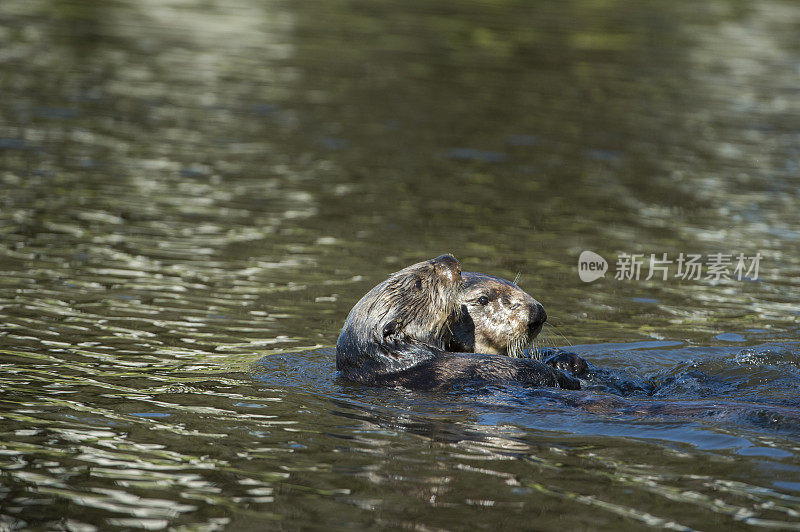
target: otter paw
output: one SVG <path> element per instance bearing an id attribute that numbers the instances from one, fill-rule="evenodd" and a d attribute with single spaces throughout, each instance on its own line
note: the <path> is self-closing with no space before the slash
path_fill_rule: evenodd
<path id="1" fill-rule="evenodd" d="M 581 388 L 580 381 L 577 379 L 567 375 L 558 370 L 556 377 L 560 388 L 571 390 L 580 390 Z"/>
<path id="2" fill-rule="evenodd" d="M 545 359 L 544 363 L 554 368 L 555 369 L 571 373 L 574 375 L 579 376 L 588 370 L 588 364 L 583 358 L 576 354 L 564 352 L 559 352 Z"/>

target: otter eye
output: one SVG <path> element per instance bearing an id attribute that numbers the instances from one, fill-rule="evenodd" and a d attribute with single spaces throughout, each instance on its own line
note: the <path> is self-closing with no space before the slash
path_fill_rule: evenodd
<path id="1" fill-rule="evenodd" d="M 480 296 L 477 300 L 478 303 L 483 306 L 487 305 L 489 302 L 489 298 L 485 296 Z"/>
<path id="2" fill-rule="evenodd" d="M 421 279 L 417 279 L 415 282 L 414 287 L 416 290 L 422 290 L 422 283 Z"/>
<path id="3" fill-rule="evenodd" d="M 382 332 L 384 338 L 385 338 L 397 332 L 401 324 L 397 321 L 391 321 L 384 326 Z"/>

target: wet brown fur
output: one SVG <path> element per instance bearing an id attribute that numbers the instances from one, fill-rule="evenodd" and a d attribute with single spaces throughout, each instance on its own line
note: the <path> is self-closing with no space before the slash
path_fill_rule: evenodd
<path id="1" fill-rule="evenodd" d="M 367 293 L 351 310 L 337 342 L 337 367 L 341 376 L 349 380 L 380 385 L 399 385 L 411 388 L 435 389 L 473 381 L 496 382 L 518 382 L 540 386 L 559 386 L 572 389 L 580 388 L 577 381 L 535 360 L 519 360 L 500 355 L 478 355 L 471 353 L 445 353 L 445 341 L 452 337 L 451 328 L 459 317 L 462 277 L 459 263 L 453 256 L 445 255 L 435 259 L 416 264 L 395 273 Z"/>
<path id="2" fill-rule="evenodd" d="M 461 264 L 449 254 L 434 259 L 418 263 L 391 274 L 388 279 L 377 285 L 358 301 L 349 314 L 337 342 L 337 369 L 349 380 L 371 382 L 382 375 L 398 373 L 437 355 L 437 351 L 444 350 L 444 340 L 458 314 L 457 302 L 461 283 Z"/>

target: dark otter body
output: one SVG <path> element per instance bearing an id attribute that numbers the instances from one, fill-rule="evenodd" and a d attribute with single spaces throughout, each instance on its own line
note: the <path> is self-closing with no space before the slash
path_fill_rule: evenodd
<path id="1" fill-rule="evenodd" d="M 530 359 L 515 359 L 504 356 L 467 353 L 453 353 L 441 351 L 432 358 L 402 373 L 383 376 L 376 381 L 377 384 L 405 386 L 409 388 L 434 389 L 479 382 L 484 383 L 493 383 L 514 382 L 537 386 L 561 387 L 567 389 L 580 389 L 580 382 L 541 362 Z"/>
<path id="2" fill-rule="evenodd" d="M 444 255 L 435 259 L 418 263 L 390 275 L 388 279 L 377 285 L 358 301 L 349 314 L 337 341 L 337 368 L 346 379 L 363 382 L 376 382 L 388 375 L 395 375 L 435 357 L 443 348 L 442 338 L 455 318 L 461 281 L 460 263 L 451 255 Z"/>
<path id="3" fill-rule="evenodd" d="M 529 347 L 542 328 L 547 316 L 541 304 L 515 284 L 502 278 L 475 272 L 463 272 L 462 305 L 458 316 L 452 328 L 452 335 L 447 344 L 447 351 L 483 353 L 513 357 L 525 357 L 525 349 Z M 579 375 L 588 370 L 588 364 L 577 355 L 556 350 L 544 350 L 537 354 L 548 365 L 556 369 Z"/>
<path id="4" fill-rule="evenodd" d="M 579 389 L 578 381 L 535 360 L 512 359 L 504 356 L 478 355 L 467 353 L 449 353 L 445 351 L 445 341 L 458 314 L 462 282 L 460 263 L 449 254 L 416 264 L 395 273 L 367 293 L 351 310 L 337 341 L 337 367 L 342 377 L 353 381 L 381 385 L 400 385 L 412 388 L 436 389 L 470 381 L 503 382 L 511 381 L 540 386 L 559 386 L 571 389 Z"/>

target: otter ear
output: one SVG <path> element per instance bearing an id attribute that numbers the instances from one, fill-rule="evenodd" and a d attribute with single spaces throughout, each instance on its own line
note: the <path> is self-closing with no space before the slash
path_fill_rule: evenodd
<path id="1" fill-rule="evenodd" d="M 383 338 L 387 337 L 394 334 L 401 328 L 402 324 L 399 320 L 394 320 L 389 322 L 383 327 L 382 332 Z"/>

